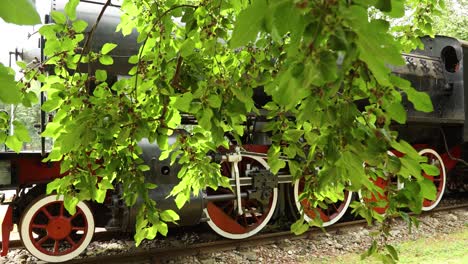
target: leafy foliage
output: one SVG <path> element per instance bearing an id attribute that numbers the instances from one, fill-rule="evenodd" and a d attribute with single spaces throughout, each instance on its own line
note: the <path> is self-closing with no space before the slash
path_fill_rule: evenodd
<path id="1" fill-rule="evenodd" d="M 0 16 L 5 22 L 12 23 L 20 25 L 33 25 L 40 24 L 41 22 L 40 18 L 34 6 L 33 1 L 29 0 L 3 0 L 0 4 Z"/>
<path id="2" fill-rule="evenodd" d="M 48 94 L 48 101 L 41 107 L 44 111 L 55 112 L 55 116 L 42 135 L 54 139 L 54 146 L 47 160 L 61 161 L 62 172 L 69 171 L 68 175 L 49 184 L 47 190 L 65 195 L 65 207 L 72 212 L 78 200 L 92 200 L 102 202 L 108 189 L 121 188 L 127 206 L 134 206 L 139 196 L 144 202 L 137 216 L 135 239 L 138 245 L 144 238 L 151 239 L 158 233 L 167 234 L 167 222 L 178 221 L 173 211 L 160 211 L 147 192 L 158 187 L 145 181 L 145 172 L 150 168 L 143 163 L 138 142 L 144 138 L 157 143 L 162 150 L 161 158 L 180 164 L 180 183 L 171 192 L 179 208 L 206 187 L 228 186 L 228 180 L 220 175 L 220 164 L 212 163 L 208 154 L 233 143 L 248 143 L 245 125 L 248 117 L 262 113 L 269 120 L 263 131 L 270 133 L 273 143 L 268 153 L 270 169 L 275 173 L 286 167 L 296 179 L 304 177 L 306 183 L 303 195 L 317 205 L 326 199 L 337 200 L 345 188 L 368 195 L 388 194 L 388 200 L 375 203 L 355 203 L 355 211 L 370 221 L 374 218 L 382 222 L 385 218 L 371 209 L 386 203 L 389 215 L 397 213 L 402 206 L 420 212 L 423 199 L 433 197 L 435 190 L 429 186 L 420 173 L 433 171 L 408 143 L 400 139 L 390 127 L 392 120 L 402 124 L 407 120 L 400 93 L 405 93 L 417 110 L 432 111 L 432 105 L 428 96 L 415 90 L 408 82 L 392 75 L 388 65 L 402 65 L 401 51 L 421 45 L 418 37 L 430 32 L 430 13 L 440 5 L 436 0 L 414 1 L 391 0 L 327 1 L 266 0 L 166 1 L 124 0 L 122 4 L 122 19 L 116 30 L 126 36 L 136 29 L 139 51 L 127 60 L 133 66 L 128 73 L 129 78 L 111 82 L 104 66 L 95 71 L 78 67 L 83 63 L 108 66 L 114 63 L 112 53 L 117 44 L 107 42 L 98 50 L 91 49 L 92 36 L 100 18 L 86 35 L 87 22 L 76 20 L 76 1 L 70 1 L 64 13 L 52 12 L 53 24 L 45 25 L 38 31 L 48 41 L 44 52 L 47 59 L 40 67 L 25 70 L 25 79 L 19 84 L 26 93 L 29 81 L 36 79 L 43 83 L 42 90 Z M 374 180 L 396 177 L 408 187 L 398 192 L 394 185 L 383 190 L 375 186 Z M 391 26 L 388 20 L 404 16 L 406 7 L 414 11 L 416 22 L 410 25 Z M 252 100 L 255 89 L 262 89 L 273 99 L 262 107 Z M 180 130 L 183 117 L 189 114 L 197 121 L 190 133 Z M 300 221 L 291 226 L 295 233 L 303 232 L 308 226 Z M 391 147 L 406 155 L 401 158 L 393 157 L 386 152 Z M 169 136 L 176 136 L 176 142 L 169 144 Z M 387 247 L 391 257 L 395 252 Z"/>
<path id="3" fill-rule="evenodd" d="M 468 31 L 467 27 L 468 23 L 468 0 L 450 0 L 446 2 L 446 8 L 439 17 L 435 19 L 434 27 L 434 31 L 438 34 L 443 35 L 454 37 L 463 40 L 468 40 Z"/>

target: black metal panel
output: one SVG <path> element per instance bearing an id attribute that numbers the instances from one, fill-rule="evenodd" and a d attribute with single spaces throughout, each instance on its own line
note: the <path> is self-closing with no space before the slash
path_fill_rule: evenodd
<path id="1" fill-rule="evenodd" d="M 403 54 L 406 62 L 405 66 L 396 68 L 392 71 L 401 77 L 410 81 L 415 88 L 419 91 L 427 92 L 431 98 L 434 107 L 434 111 L 430 113 L 424 113 L 415 110 L 412 104 L 405 99 L 404 104 L 408 112 L 408 123 L 454 124 L 462 125 L 465 121 L 464 100 L 463 77 L 462 73 L 463 65 L 463 55 L 461 46 L 458 40 L 452 38 L 439 36 L 433 39 L 428 37 L 421 39 L 425 45 L 424 50 L 416 50 L 408 54 Z M 453 61 L 458 61 L 458 64 L 454 64 Z"/>
<path id="2" fill-rule="evenodd" d="M 463 84 L 465 93 L 468 95 L 468 68 L 463 66 L 468 64 L 468 41 L 459 41 L 462 45 L 463 54 L 464 54 L 463 60 L 463 64 L 460 70 L 463 72 Z M 468 119 L 467 121 L 468 115 L 468 107 L 466 107 L 468 104 L 468 96 L 464 98 L 465 106 L 465 113 L 464 134 L 463 139 L 464 137 L 464 142 L 468 142 Z"/>

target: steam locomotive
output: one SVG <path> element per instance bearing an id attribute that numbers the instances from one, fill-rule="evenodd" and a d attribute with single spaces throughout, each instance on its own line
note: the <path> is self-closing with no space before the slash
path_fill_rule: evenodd
<path id="1" fill-rule="evenodd" d="M 261 231 L 278 211 L 285 210 L 284 201 L 291 201 L 291 209 L 297 212 L 304 212 L 306 220 L 311 221 L 318 210 L 324 226 L 329 226 L 340 220 L 349 206 L 353 196 L 350 192 L 345 192 L 344 199 L 326 209 L 310 208 L 307 202 L 299 199 L 303 186 L 301 181 L 292 182 L 291 176 L 286 173 L 272 177 L 266 159 L 269 142 L 268 135 L 256 128 L 251 144 L 243 145 L 243 149 L 225 153 L 221 164 L 222 174 L 230 178 L 232 189 L 220 188 L 216 190 L 208 189 L 191 198 L 190 203 L 178 210 L 174 201 L 167 197 L 171 190 L 179 181 L 177 175 L 180 168 L 166 160 L 158 161 L 161 151 L 156 144 L 143 140 L 140 144 L 143 159 L 151 168 L 145 180 L 158 184 L 158 188 L 149 193 L 162 209 L 174 209 L 180 216 L 179 226 L 195 225 L 205 221 L 219 235 L 232 239 L 241 239 L 249 237 Z M 16 195 L 12 201 L 7 203 L 8 209 L 2 221 L 2 256 L 7 255 L 10 233 L 16 224 L 25 247 L 33 255 L 40 259 L 51 262 L 62 262 L 78 256 L 89 245 L 96 227 L 132 232 L 139 203 L 131 208 L 125 207 L 118 192 L 110 193 L 104 204 L 80 202 L 75 215 L 71 216 L 64 210 L 63 199 L 45 193 L 45 185 L 60 176 L 60 163 L 41 163 L 45 150 L 44 145 L 41 152 L 22 152 L 18 154 L 6 151 L 0 153 L 0 190 L 16 190 Z M 437 198 L 432 201 L 426 200 L 423 205 L 423 210 L 430 210 L 437 206 L 448 186 L 456 188 L 465 181 L 463 175 L 457 175 L 461 170 L 456 169 L 458 160 L 467 157 L 468 125 L 464 104 L 468 104 L 464 94 L 468 87 L 462 80 L 468 78 L 468 72 L 462 69 L 468 58 L 468 43 L 448 37 L 438 36 L 434 38 L 423 38 L 425 48 L 403 55 L 407 65 L 393 69 L 394 73 L 410 81 L 417 90 L 427 92 L 431 97 L 435 110 L 431 113 L 416 112 L 409 102 L 405 107 L 408 113 L 408 124 L 395 127 L 400 136 L 412 144 L 423 155 L 428 157 L 429 162 L 439 168 L 440 174 L 432 179 L 437 191 Z M 106 69 L 114 77 L 127 74 L 129 68 L 128 57 L 137 52 L 136 33 L 126 37 L 113 33 L 121 15 L 117 6 L 110 6 L 96 29 L 92 48 L 97 49 L 111 40 L 119 46 L 113 51 L 114 65 Z M 81 1 L 77 10 L 78 18 L 93 24 L 105 1 Z M 25 62 L 39 56 L 44 46 L 43 40 L 37 50 L 25 50 L 19 55 Z M 66 0 L 52 0 L 52 10 L 64 11 Z M 41 125 L 45 126 L 45 115 L 41 119 Z M 255 124 L 261 126 L 262 119 Z"/>

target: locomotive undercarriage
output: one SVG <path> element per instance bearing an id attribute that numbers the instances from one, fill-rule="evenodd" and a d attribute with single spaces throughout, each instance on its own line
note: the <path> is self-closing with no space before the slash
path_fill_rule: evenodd
<path id="1" fill-rule="evenodd" d="M 221 187 L 216 190 L 209 189 L 193 198 L 188 207 L 177 210 L 174 201 L 166 198 L 176 181 L 177 169 L 167 169 L 164 160 L 157 164 L 148 163 L 160 154 L 156 145 L 143 142 L 144 158 L 148 164 L 152 164 L 152 174 L 147 174 L 147 181 L 160 182 L 162 170 L 168 175 L 165 184 L 158 183 L 159 187 L 151 195 L 162 209 L 175 209 L 183 220 L 179 225 L 193 225 L 206 221 L 215 232 L 222 236 L 233 239 L 240 239 L 249 237 L 261 231 L 274 217 L 280 203 L 287 201 L 293 205 L 288 214 L 298 217 L 303 209 L 305 220 L 311 221 L 318 215 L 326 226 L 336 223 L 345 214 L 353 196 L 350 192 L 344 193 L 345 200 L 329 204 L 329 208 L 312 208 L 307 200 L 298 201 L 303 186 L 300 180 L 293 184 L 291 175 L 284 171 L 275 176 L 270 172 L 265 153 L 269 146 L 261 145 L 244 145 L 248 151 L 240 151 L 240 149 L 220 155 L 221 174 L 230 178 L 231 189 Z M 104 205 L 81 202 L 78 206 L 77 220 L 73 220 L 75 216 L 68 215 L 61 202 L 56 200 L 55 195 L 45 197 L 45 184 L 38 184 L 26 192 L 23 186 L 11 205 L 11 223 L 3 221 L 2 230 L 9 231 L 13 224 L 18 224 L 22 240 L 34 255 L 49 261 L 61 261 L 75 256 L 76 252 L 84 250 L 82 245 L 89 243 L 94 227 L 103 227 L 109 230 L 132 231 L 137 207 L 129 208 L 124 205 L 118 188 L 109 194 Z M 429 145 L 419 144 L 414 146 L 434 160 L 433 164 L 441 168 L 440 184 L 436 183 L 441 199 L 445 188 L 445 175 L 455 167 L 448 154 L 439 155 Z M 451 151 L 452 158 L 459 158 L 461 153 L 456 145 Z M 429 202 L 424 205 L 431 209 L 437 205 Z M 4 254 L 7 244 L 3 243 Z M 8 241 L 8 237 L 3 237 L 3 241 Z M 279 215 L 285 215 L 284 210 Z M 3 232 L 4 236 L 10 232 Z"/>

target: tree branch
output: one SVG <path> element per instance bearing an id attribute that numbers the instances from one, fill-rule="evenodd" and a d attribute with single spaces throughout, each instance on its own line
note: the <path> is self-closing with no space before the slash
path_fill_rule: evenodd
<path id="1" fill-rule="evenodd" d="M 185 5 L 180 5 L 174 6 L 163 12 L 159 18 L 154 22 L 150 30 L 151 33 L 159 22 L 160 22 L 162 18 L 172 11 L 178 8 L 186 7 L 193 8 L 199 8 L 197 7 L 199 6 L 183 4 Z M 137 89 L 138 77 L 138 75 L 140 68 L 141 59 L 143 51 L 149 38 L 150 34 L 147 34 L 142 46 L 140 49 L 139 54 L 135 79 L 134 90 L 136 94 Z"/>

